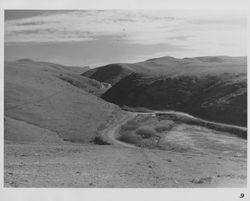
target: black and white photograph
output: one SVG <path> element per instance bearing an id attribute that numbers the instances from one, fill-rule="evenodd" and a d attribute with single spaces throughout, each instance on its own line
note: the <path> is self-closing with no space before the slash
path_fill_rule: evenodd
<path id="1" fill-rule="evenodd" d="M 3 163 L 3 185 L 4 189 L 29 188 L 78 188 L 82 189 L 151 188 L 171 189 L 192 188 L 247 188 L 247 13 L 239 10 L 202 9 L 198 10 L 156 9 L 99 9 L 4 9 L 4 70 Z M 246 192 L 241 192 L 235 199 L 244 199 Z"/>

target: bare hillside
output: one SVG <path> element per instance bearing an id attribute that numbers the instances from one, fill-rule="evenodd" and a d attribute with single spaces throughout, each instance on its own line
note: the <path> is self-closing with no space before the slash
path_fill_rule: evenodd
<path id="1" fill-rule="evenodd" d="M 96 136 L 97 132 L 97 128 L 101 125 L 106 124 L 110 119 L 114 119 L 121 114 L 117 113 L 118 107 L 104 101 L 93 94 L 98 93 L 103 89 L 101 83 L 78 75 L 79 69 L 43 62 L 37 62 L 25 59 L 14 62 L 6 62 L 5 65 L 4 89 L 5 95 L 4 99 L 5 109 L 5 140 L 28 141 L 43 141 L 42 139 L 46 139 L 45 141 L 60 141 L 60 139 L 81 142 L 88 142 Z"/>

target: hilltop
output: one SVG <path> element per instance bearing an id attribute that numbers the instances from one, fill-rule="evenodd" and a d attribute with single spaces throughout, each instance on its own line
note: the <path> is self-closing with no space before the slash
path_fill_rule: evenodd
<path id="1" fill-rule="evenodd" d="M 86 69 L 78 67 L 71 67 L 45 62 L 39 62 L 26 59 L 10 62 L 5 62 L 4 92 L 5 92 L 4 100 L 5 108 L 4 114 L 5 118 L 5 140 L 17 141 L 62 142 L 63 140 L 77 142 L 88 142 L 94 139 L 97 134 L 98 127 L 107 123 L 110 119 L 114 119 L 120 115 L 120 109 L 115 105 L 105 102 L 97 96 L 103 93 L 106 89 L 103 83 L 81 76 Z"/>
<path id="2" fill-rule="evenodd" d="M 102 77 L 102 81 L 115 85 L 101 96 L 105 100 L 122 106 L 137 107 L 143 107 L 154 110 L 175 110 L 189 113 L 196 116 L 204 118 L 208 120 L 243 126 L 247 126 L 247 57 L 210 56 L 208 57 L 199 57 L 178 59 L 173 57 L 164 57 L 151 59 L 146 61 L 133 64 L 114 64 L 101 67 L 85 72 L 84 75 L 100 81 L 100 76 L 104 71 L 106 75 Z M 116 74 L 112 74 L 114 68 L 119 69 Z"/>

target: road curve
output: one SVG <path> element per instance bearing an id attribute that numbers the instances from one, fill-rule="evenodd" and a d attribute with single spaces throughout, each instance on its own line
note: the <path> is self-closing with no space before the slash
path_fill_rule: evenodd
<path id="1" fill-rule="evenodd" d="M 130 120 L 134 118 L 138 115 L 155 115 L 164 114 L 175 115 L 180 118 L 185 118 L 183 122 L 184 123 L 190 123 L 190 122 L 216 130 L 225 131 L 225 132 L 229 132 L 239 137 L 246 139 L 247 137 L 247 128 L 238 126 L 231 125 L 220 123 L 204 120 L 193 116 L 186 113 L 173 111 L 154 111 L 150 112 L 126 112 L 123 118 L 113 126 L 105 133 L 105 137 L 107 141 L 114 145 L 132 148 L 139 148 L 134 145 L 120 141 L 116 138 L 116 136 L 119 131 L 121 126 L 125 124 Z"/>
<path id="2" fill-rule="evenodd" d="M 116 138 L 116 136 L 120 129 L 122 125 L 126 124 L 128 121 L 133 119 L 137 114 L 138 113 L 134 113 L 126 112 L 126 113 L 122 119 L 114 126 L 113 126 L 105 133 L 105 137 L 106 137 L 108 142 L 114 145 L 116 145 L 131 148 L 138 148 L 134 145 L 130 144 L 120 141 Z"/>
<path id="3" fill-rule="evenodd" d="M 178 120 L 184 123 L 206 127 L 211 129 L 221 131 L 230 133 L 238 137 L 240 137 L 244 139 L 247 139 L 247 129 L 248 128 L 239 126 L 222 123 L 205 120 L 191 115 L 183 112 L 173 111 L 153 111 L 151 112 L 135 113 L 138 114 L 159 115 L 168 115 L 174 117 L 175 120 Z"/>

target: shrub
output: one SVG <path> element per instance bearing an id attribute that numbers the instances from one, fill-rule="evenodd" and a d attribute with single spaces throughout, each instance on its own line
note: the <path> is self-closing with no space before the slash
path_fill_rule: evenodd
<path id="1" fill-rule="evenodd" d="M 166 125 L 164 126 L 159 126 L 155 127 L 155 131 L 159 133 L 160 133 L 170 130 L 172 127 L 172 125 Z"/>
<path id="2" fill-rule="evenodd" d="M 137 144 L 141 141 L 141 137 L 139 136 L 137 136 L 133 133 L 124 133 L 119 137 L 119 141 L 120 140 L 127 143 L 133 144 Z"/>
<path id="3" fill-rule="evenodd" d="M 137 134 L 143 137 L 144 138 L 148 138 L 152 137 L 156 135 L 155 131 L 150 127 L 141 127 L 136 130 L 136 134 Z"/>
<path id="4" fill-rule="evenodd" d="M 126 124 L 121 127 L 123 131 L 129 131 L 137 129 L 139 126 L 139 125 L 136 121 L 132 120 L 129 120 Z"/>
<path id="5" fill-rule="evenodd" d="M 96 136 L 93 141 L 95 144 L 102 145 L 111 145 L 109 142 L 105 141 L 102 137 L 98 136 Z"/>

